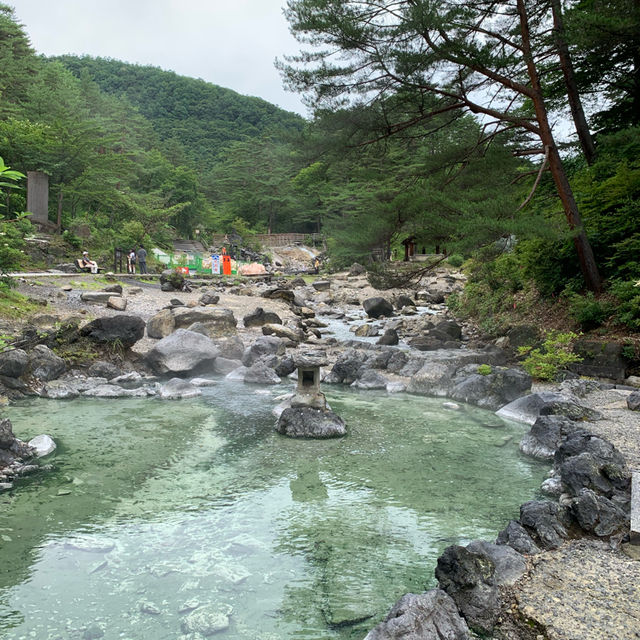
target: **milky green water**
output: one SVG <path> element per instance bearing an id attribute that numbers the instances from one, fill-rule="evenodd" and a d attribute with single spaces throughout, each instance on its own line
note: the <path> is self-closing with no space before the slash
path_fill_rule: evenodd
<path id="1" fill-rule="evenodd" d="M 350 432 L 344 439 L 324 441 L 289 440 L 275 433 L 272 409 L 285 386 L 261 390 L 249 385 L 221 381 L 196 400 L 176 401 L 126 399 L 23 402 L 4 411 L 23 440 L 46 431 L 58 442 L 53 471 L 21 482 L 18 490 L 0 495 L 0 639 L 79 639 L 172 640 L 182 638 L 189 611 L 195 607 L 229 614 L 229 628 L 215 636 L 232 640 L 362 639 L 402 594 L 432 588 L 436 558 L 449 544 L 464 544 L 475 538 L 493 539 L 509 518 L 517 516 L 519 504 L 533 497 L 548 468 L 520 455 L 517 445 L 524 427 L 502 421 L 489 412 L 465 406 L 458 412 L 442 410 L 442 399 L 328 389 L 329 403 L 346 421 Z"/>

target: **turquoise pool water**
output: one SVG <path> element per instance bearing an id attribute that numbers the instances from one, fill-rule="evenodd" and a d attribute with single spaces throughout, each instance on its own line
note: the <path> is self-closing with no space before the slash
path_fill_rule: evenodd
<path id="1" fill-rule="evenodd" d="M 216 638 L 262 640 L 362 639 L 403 593 L 431 588 L 436 558 L 449 544 L 464 544 L 475 538 L 493 539 L 509 518 L 517 516 L 520 503 L 534 496 L 548 468 L 520 455 L 517 445 L 524 427 L 497 419 L 492 413 L 463 405 L 460 411 L 446 411 L 439 399 L 325 388 L 332 408 L 346 419 L 349 436 L 329 441 L 294 441 L 275 434 L 271 411 L 288 384 L 266 390 L 222 380 L 198 399 L 178 402 L 136 399 L 55 401 L 33 400 L 14 405 L 3 412 L 12 419 L 15 434 L 25 439 L 46 431 L 58 442 L 52 471 L 21 481 L 18 490 L 0 495 L 0 637 L 7 640 L 29 639 L 190 640 L 194 611 L 220 617 L 229 624 Z"/>

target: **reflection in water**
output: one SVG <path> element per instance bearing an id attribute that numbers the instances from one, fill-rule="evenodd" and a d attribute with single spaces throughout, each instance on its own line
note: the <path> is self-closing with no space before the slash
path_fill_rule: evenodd
<path id="1" fill-rule="evenodd" d="M 11 640 L 98 637 L 143 640 L 172 640 L 193 627 L 195 614 L 229 621 L 223 637 L 271 640 L 361 638 L 403 593 L 432 587 L 434 562 L 445 546 L 479 537 L 491 539 L 539 484 L 546 469 L 521 457 L 516 447 L 522 427 L 498 421 L 492 414 L 468 407 L 458 412 L 441 412 L 442 400 L 335 390 L 328 394 L 332 407 L 347 421 L 349 436 L 335 441 L 293 441 L 276 434 L 271 409 L 283 388 L 257 395 L 252 387 L 221 381 L 201 398 L 188 401 L 124 400 L 30 401 L 8 409 L 16 433 L 25 439 L 45 430 L 59 442 L 52 472 L 25 481 L 14 495 L 0 495 L 0 636 Z"/>

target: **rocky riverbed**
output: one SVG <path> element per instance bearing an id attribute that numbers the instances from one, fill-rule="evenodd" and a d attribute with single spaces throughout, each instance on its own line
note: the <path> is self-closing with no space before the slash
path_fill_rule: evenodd
<path id="1" fill-rule="evenodd" d="M 51 303 L 32 319 L 16 348 L 0 354 L 0 396 L 38 395 L 51 398 L 149 396 L 177 399 L 196 396 L 209 379 L 197 377 L 215 372 L 243 383 L 274 385 L 293 373 L 302 354 L 322 354 L 324 384 L 350 384 L 358 388 L 447 397 L 454 411 L 459 401 L 489 408 L 532 425 L 522 444 L 524 452 L 550 460 L 554 467 L 544 488 L 550 500 L 523 504 L 519 521 L 506 524 L 496 546 L 492 541 L 447 549 L 437 564 L 439 590 L 403 599 L 367 638 L 469 638 L 475 631 L 496 638 L 574 639 L 638 638 L 640 567 L 628 542 L 631 469 L 640 469 L 640 412 L 636 411 L 638 392 L 623 382 L 570 380 L 560 385 L 532 386 L 532 380 L 514 362 L 508 339 L 487 340 L 473 327 L 455 322 L 443 303 L 447 295 L 461 286 L 464 278 L 446 270 L 436 271 L 415 290 L 378 292 L 369 285 L 360 269 L 307 283 L 304 279 L 192 283 L 190 291 L 160 289 L 159 284 L 133 281 L 109 282 L 90 277 L 46 281 L 24 278 L 19 286 L 33 298 Z M 37 470 L 28 447 L 14 438 L 9 425 L 4 425 L 0 445 L 0 481 L 4 489 L 18 489 L 21 469 Z M 353 339 L 337 340 L 336 327 L 350 327 Z M 92 362 L 83 362 L 84 353 L 92 353 Z"/>

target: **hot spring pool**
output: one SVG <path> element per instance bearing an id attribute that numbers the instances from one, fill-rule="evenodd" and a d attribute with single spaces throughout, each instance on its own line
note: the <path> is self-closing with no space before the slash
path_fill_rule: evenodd
<path id="1" fill-rule="evenodd" d="M 315 640 L 363 638 L 402 594 L 433 588 L 436 557 L 450 544 L 464 544 L 475 538 L 492 539 L 523 502 L 535 496 L 548 467 L 522 456 L 517 449 L 524 427 L 500 420 L 490 412 L 463 405 L 459 411 L 444 410 L 442 399 L 325 388 L 331 407 L 345 419 L 350 433 L 345 439 L 324 441 L 290 440 L 275 433 L 272 408 L 289 385 L 263 389 L 222 380 L 196 400 L 171 401 L 128 399 L 31 400 L 12 405 L 4 413 L 12 420 L 15 434 L 25 440 L 46 431 L 59 445 L 51 461 L 55 470 L 20 481 L 16 491 L 0 495 L 0 636 L 6 640 L 28 639 L 49 640 L 175 640 L 192 631 L 193 611 L 228 622 L 228 628 L 215 636 L 232 640 Z"/>

